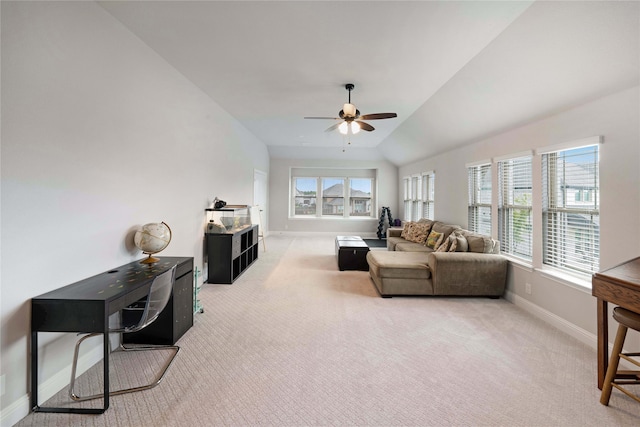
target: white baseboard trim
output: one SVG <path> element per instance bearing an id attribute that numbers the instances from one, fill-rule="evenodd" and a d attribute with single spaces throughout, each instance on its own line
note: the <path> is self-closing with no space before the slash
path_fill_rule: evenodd
<path id="1" fill-rule="evenodd" d="M 71 371 L 71 362 L 69 365 L 45 381 L 40 384 L 38 392 L 40 403 L 44 402 L 52 397 L 61 390 L 69 386 Z M 0 418 L 0 427 L 8 427 L 12 426 L 28 415 L 31 411 L 30 400 L 30 395 L 28 394 L 19 398 L 2 411 Z M 101 360 L 103 355 L 103 350 L 101 345 L 97 345 L 83 355 L 78 360 L 77 375 L 80 375 L 86 371 Z"/>
<path id="2" fill-rule="evenodd" d="M 339 235 L 343 236 L 350 235 L 354 235 L 359 236 L 363 238 L 377 238 L 377 232 L 357 232 L 323 231 L 319 232 L 309 231 L 275 231 L 270 234 L 272 236 L 282 235 L 280 236 L 299 237 L 335 237 Z"/>
<path id="3" fill-rule="evenodd" d="M 29 395 L 24 395 L 1 411 L 0 422 L 0 426 L 5 427 L 9 427 L 14 425 L 20 421 L 23 418 L 29 414 L 30 408 Z"/>
<path id="4" fill-rule="evenodd" d="M 507 291 L 504 298 L 513 303 L 524 310 L 538 318 L 550 324 L 565 333 L 597 351 L 597 336 L 548 311 L 513 293 Z M 631 370 L 638 369 L 631 364 L 621 359 L 620 364 L 621 368 Z M 608 343 L 609 351 L 610 356 L 613 348 L 613 343 Z"/>
<path id="5" fill-rule="evenodd" d="M 583 343 L 595 349 L 597 348 L 597 336 L 581 328 L 561 317 L 517 295 L 510 292 L 507 292 L 506 298 L 517 306 L 538 318 L 546 322 Z"/>

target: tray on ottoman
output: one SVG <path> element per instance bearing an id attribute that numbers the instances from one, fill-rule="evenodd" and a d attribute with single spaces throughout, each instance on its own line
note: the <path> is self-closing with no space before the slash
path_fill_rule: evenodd
<path id="1" fill-rule="evenodd" d="M 338 265 L 340 271 L 349 270 L 355 270 L 368 271 L 369 267 L 366 258 L 369 248 L 362 238 L 358 236 L 337 236 L 335 242 L 335 248 Z"/>

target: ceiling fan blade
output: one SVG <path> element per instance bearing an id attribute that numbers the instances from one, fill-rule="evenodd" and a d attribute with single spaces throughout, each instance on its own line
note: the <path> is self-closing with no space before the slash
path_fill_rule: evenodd
<path id="1" fill-rule="evenodd" d="M 382 119 L 393 118 L 397 117 L 397 113 L 376 113 L 372 114 L 367 114 L 359 117 L 360 119 L 367 120 L 373 120 Z"/>
<path id="2" fill-rule="evenodd" d="M 340 118 L 336 117 L 304 117 L 304 119 L 324 119 L 337 120 L 341 120 Z"/>
<path id="3" fill-rule="evenodd" d="M 325 132 L 329 132 L 334 130 L 338 128 L 342 122 L 338 123 L 335 123 L 337 124 L 333 125 L 325 130 Z"/>
<path id="4" fill-rule="evenodd" d="M 358 123 L 361 129 L 361 130 L 370 131 L 368 132 L 375 130 L 375 128 L 367 123 L 357 120 L 356 122 Z"/>

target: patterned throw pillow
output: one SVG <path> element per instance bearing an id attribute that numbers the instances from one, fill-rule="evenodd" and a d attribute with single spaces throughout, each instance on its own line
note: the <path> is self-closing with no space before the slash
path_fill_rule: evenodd
<path id="1" fill-rule="evenodd" d="M 414 223 L 410 221 L 409 221 L 405 223 L 400 237 L 405 238 L 406 240 L 407 235 L 410 231 L 413 226 Z"/>
<path id="2" fill-rule="evenodd" d="M 449 245 L 448 252 L 456 252 L 458 240 L 455 234 L 453 232 L 449 237 L 448 242 L 449 240 Z"/>
<path id="3" fill-rule="evenodd" d="M 417 243 L 424 244 L 426 240 L 429 233 L 430 228 L 431 228 L 429 224 L 425 224 L 417 222 L 413 226 L 407 234 L 406 240 Z"/>
<path id="4" fill-rule="evenodd" d="M 442 237 L 440 238 L 443 240 L 445 240 L 439 245 L 438 245 L 435 251 L 438 252 L 447 252 L 449 248 L 449 245 L 451 240 L 449 239 L 442 239 Z"/>
<path id="5" fill-rule="evenodd" d="M 435 250 L 440 244 L 444 233 L 440 233 L 435 231 L 431 231 L 427 239 L 425 246 Z"/>

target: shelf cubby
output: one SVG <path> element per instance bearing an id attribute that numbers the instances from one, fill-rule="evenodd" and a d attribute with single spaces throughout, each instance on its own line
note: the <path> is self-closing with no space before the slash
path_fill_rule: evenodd
<path id="1" fill-rule="evenodd" d="M 206 283 L 231 284 L 250 266 L 258 259 L 258 225 L 253 225 L 233 232 L 215 234 L 206 234 L 208 279 Z"/>

